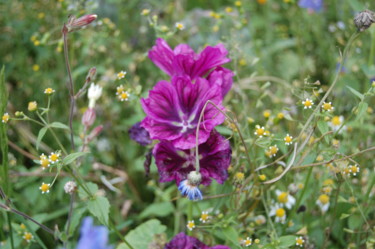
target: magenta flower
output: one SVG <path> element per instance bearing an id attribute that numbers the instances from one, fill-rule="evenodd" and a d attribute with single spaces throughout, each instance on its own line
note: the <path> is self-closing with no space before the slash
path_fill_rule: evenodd
<path id="1" fill-rule="evenodd" d="M 211 247 L 206 245 L 202 242 L 196 238 L 194 237 L 189 236 L 183 233 L 179 233 L 168 243 L 165 245 L 164 249 L 214 249 L 230 249 L 230 247 L 222 245 L 219 245 Z"/>
<path id="2" fill-rule="evenodd" d="M 196 143 L 196 128 L 198 124 L 199 117 L 206 102 L 210 100 L 223 110 L 222 101 L 221 90 L 220 86 L 215 84 L 211 85 L 206 79 L 198 78 L 193 83 L 188 76 L 177 76 L 172 78 L 172 83 L 165 81 L 158 82 L 150 92 L 148 98 L 140 100 L 147 117 L 140 123 L 150 134 L 151 139 L 166 140 L 171 141 L 173 146 L 179 149 L 189 149 L 194 147 Z M 199 144 L 205 143 L 215 126 L 221 124 L 225 119 L 224 115 L 217 110 L 214 106 L 208 104 L 205 110 L 199 131 Z"/>
<path id="3" fill-rule="evenodd" d="M 222 91 L 222 97 L 224 98 L 227 93 L 228 93 L 232 86 L 234 73 L 230 70 L 222 67 L 219 67 L 214 70 L 208 75 L 207 79 L 211 85 L 212 85 L 216 84 L 220 86 Z"/>
<path id="4" fill-rule="evenodd" d="M 231 150 L 229 141 L 219 134 L 217 131 L 213 130 L 207 141 L 198 147 L 200 160 L 199 159 L 200 167 L 200 172 L 202 179 L 200 184 L 207 185 L 211 184 L 212 178 L 221 184 L 227 179 L 228 175 L 227 170 L 231 161 Z M 175 180 L 177 185 L 182 181 L 186 179 L 188 174 L 196 169 L 195 166 L 195 149 L 177 150 L 171 142 L 163 141 L 154 146 L 153 153 L 160 177 L 160 182 L 166 182 Z"/>
<path id="5" fill-rule="evenodd" d="M 149 57 L 156 65 L 170 76 L 181 75 L 188 75 L 193 79 L 203 76 L 211 70 L 230 61 L 230 59 L 226 57 L 228 53 L 223 44 L 219 44 L 213 47 L 208 45 L 201 53 L 197 54 L 187 44 L 179 44 L 173 51 L 164 39 L 158 38 L 154 47 L 148 53 Z"/>

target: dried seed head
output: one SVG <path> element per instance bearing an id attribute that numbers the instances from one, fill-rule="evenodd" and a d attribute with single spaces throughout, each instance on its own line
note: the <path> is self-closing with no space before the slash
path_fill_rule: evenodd
<path id="1" fill-rule="evenodd" d="M 188 175 L 188 182 L 193 185 L 199 185 L 202 179 L 202 177 L 200 173 L 195 171 L 191 171 Z"/>
<path id="2" fill-rule="evenodd" d="M 65 184 L 64 189 L 67 194 L 71 194 L 75 192 L 77 190 L 77 186 L 75 182 L 73 181 L 69 181 Z"/>
<path id="3" fill-rule="evenodd" d="M 365 10 L 357 14 L 354 19 L 354 22 L 359 31 L 363 32 L 364 31 L 370 27 L 372 23 L 375 23 L 375 13 L 369 10 Z"/>

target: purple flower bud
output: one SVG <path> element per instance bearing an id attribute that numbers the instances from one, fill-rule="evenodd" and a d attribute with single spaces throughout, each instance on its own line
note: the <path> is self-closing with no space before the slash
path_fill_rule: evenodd
<path id="1" fill-rule="evenodd" d="M 67 24 L 66 27 L 68 31 L 68 32 L 72 32 L 83 27 L 84 27 L 94 21 L 97 17 L 97 15 L 93 14 L 89 14 L 78 18 L 78 19 L 74 16 L 70 16 Z"/>
<path id="2" fill-rule="evenodd" d="M 94 122 L 96 118 L 96 116 L 95 109 L 93 108 L 88 108 L 85 112 L 82 117 L 82 124 L 87 128 L 89 128 Z"/>
<path id="3" fill-rule="evenodd" d="M 89 140 L 87 141 L 90 141 L 99 135 L 103 129 L 103 125 L 100 125 L 96 127 L 92 130 L 87 139 Z"/>
<path id="4" fill-rule="evenodd" d="M 179 233 L 168 243 L 165 245 L 164 249 L 177 249 L 175 248 L 182 249 L 230 249 L 230 247 L 222 245 L 218 245 L 211 247 L 205 244 L 196 238 L 194 237 L 189 236 L 183 233 Z"/>
<path id="5" fill-rule="evenodd" d="M 138 143 L 143 146 L 147 146 L 147 145 L 151 144 L 152 140 L 151 142 L 150 136 L 148 132 L 145 128 L 141 127 L 141 122 L 139 122 L 135 124 L 129 129 L 129 132 L 130 138 Z"/>

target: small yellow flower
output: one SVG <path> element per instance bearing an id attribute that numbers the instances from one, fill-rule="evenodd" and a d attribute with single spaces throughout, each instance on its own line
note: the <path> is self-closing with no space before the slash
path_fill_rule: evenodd
<path id="1" fill-rule="evenodd" d="M 349 166 L 348 166 L 350 173 L 355 176 L 360 172 L 360 169 L 358 165 L 351 165 Z"/>
<path id="2" fill-rule="evenodd" d="M 203 211 L 201 214 L 201 216 L 199 220 L 203 223 L 205 223 L 209 220 L 210 216 L 209 216 L 207 211 Z"/>
<path id="3" fill-rule="evenodd" d="M 42 192 L 42 194 L 47 193 L 51 192 L 50 191 L 50 184 L 46 184 L 43 182 L 41 186 L 39 188 Z"/>
<path id="4" fill-rule="evenodd" d="M 275 220 L 276 222 L 285 223 L 286 216 L 286 212 L 284 208 L 277 208 L 275 211 L 274 215 L 276 216 Z"/>
<path id="5" fill-rule="evenodd" d="M 47 88 L 44 90 L 44 94 L 50 95 L 54 93 L 55 91 L 55 90 L 51 88 Z"/>
<path id="6" fill-rule="evenodd" d="M 248 237 L 244 240 L 243 239 L 243 244 L 247 247 L 251 245 L 252 245 L 252 239 Z"/>
<path id="7" fill-rule="evenodd" d="M 306 99 L 305 101 L 302 101 L 303 106 L 304 104 L 304 109 L 309 109 L 307 108 L 311 109 L 314 103 L 313 102 L 313 101 L 307 98 Z"/>
<path id="8" fill-rule="evenodd" d="M 9 119 L 10 119 L 10 115 L 8 113 L 4 113 L 2 117 L 2 123 L 8 123 Z"/>
<path id="9" fill-rule="evenodd" d="M 324 102 L 322 106 L 322 109 L 328 112 L 330 112 L 334 110 L 334 108 L 331 103 L 332 102 Z"/>
<path id="10" fill-rule="evenodd" d="M 270 110 L 266 110 L 263 112 L 263 116 L 266 118 L 269 118 L 271 115 L 271 111 Z"/>
<path id="11" fill-rule="evenodd" d="M 244 179 L 244 173 L 242 172 L 237 172 L 234 177 L 235 182 L 242 182 Z"/>
<path id="12" fill-rule="evenodd" d="M 38 64 L 34 64 L 32 67 L 32 70 L 36 72 L 40 70 L 40 66 Z"/>
<path id="13" fill-rule="evenodd" d="M 129 93 L 128 91 L 124 91 L 120 93 L 118 97 L 120 101 L 128 101 L 129 99 Z"/>
<path id="14" fill-rule="evenodd" d="M 20 227 L 23 231 L 24 230 L 26 229 L 26 226 L 22 223 L 21 222 Z"/>
<path id="15" fill-rule="evenodd" d="M 277 118 L 281 120 L 282 119 L 285 117 L 284 113 L 280 112 L 277 114 Z"/>
<path id="16" fill-rule="evenodd" d="M 45 13 L 41 12 L 39 13 L 38 14 L 37 18 L 39 19 L 43 19 L 45 17 Z"/>
<path id="17" fill-rule="evenodd" d="M 49 156 L 49 162 L 53 164 L 59 162 L 60 157 L 60 153 L 58 152 L 51 152 L 51 154 Z"/>
<path id="18" fill-rule="evenodd" d="M 190 220 L 192 221 L 188 221 L 187 226 L 187 227 L 191 232 L 195 227 L 195 225 L 194 220 Z"/>
<path id="19" fill-rule="evenodd" d="M 243 58 L 242 57 L 239 61 L 239 65 L 242 66 L 246 66 L 247 64 L 246 60 Z"/>
<path id="20" fill-rule="evenodd" d="M 271 157 L 271 158 L 275 156 L 276 156 L 277 153 L 279 149 L 278 149 L 277 145 L 272 145 L 274 146 L 270 146 L 268 152 L 269 150 L 269 155 L 270 153 L 269 157 Z"/>
<path id="21" fill-rule="evenodd" d="M 34 46 L 39 46 L 40 45 L 40 41 L 38 40 L 34 40 L 36 41 L 33 41 Z M 35 70 L 34 69 L 34 71 L 35 71 Z"/>
<path id="22" fill-rule="evenodd" d="M 238 7 L 242 6 L 242 2 L 240 1 L 235 1 L 234 5 Z"/>
<path id="23" fill-rule="evenodd" d="M 40 160 L 39 162 L 43 170 L 47 168 L 48 167 L 50 167 L 50 162 L 47 157 L 47 155 L 46 157 L 43 153 L 41 156 L 40 154 Z"/>
<path id="24" fill-rule="evenodd" d="M 184 30 L 185 28 L 184 24 L 183 24 L 179 22 L 178 21 L 175 25 L 176 29 L 179 30 Z"/>
<path id="25" fill-rule="evenodd" d="M 29 102 L 28 105 L 28 109 L 29 111 L 33 111 L 37 110 L 37 102 L 35 101 L 31 101 L 33 102 Z"/>
<path id="26" fill-rule="evenodd" d="M 255 125 L 256 129 L 254 133 L 256 135 L 261 138 L 262 137 L 266 135 L 265 129 L 264 126 L 260 127 L 260 125 L 256 125 L 256 127 Z"/>
<path id="27" fill-rule="evenodd" d="M 264 181 L 267 179 L 267 178 L 265 174 L 261 174 L 260 176 L 259 174 L 259 180 Z"/>
<path id="28" fill-rule="evenodd" d="M 317 201 L 316 202 L 316 203 L 320 208 L 323 213 L 327 211 L 329 207 L 329 201 L 330 199 L 328 195 L 327 194 L 323 194 L 321 195 L 320 195 Z"/>
<path id="29" fill-rule="evenodd" d="M 37 40 L 37 36 L 35 35 L 34 35 L 30 37 L 30 40 L 33 42 Z"/>
<path id="30" fill-rule="evenodd" d="M 285 144 L 287 145 L 291 145 L 293 143 L 292 139 L 293 141 L 293 137 L 288 134 L 284 137 Z"/>
<path id="31" fill-rule="evenodd" d="M 160 27 L 161 31 L 164 32 L 168 32 L 169 30 L 170 29 L 166 26 L 164 25 Z"/>
<path id="32" fill-rule="evenodd" d="M 305 241 L 304 240 L 302 236 L 298 237 L 296 239 L 296 245 L 302 247 L 303 247 Z"/>
<path id="33" fill-rule="evenodd" d="M 33 235 L 32 234 L 28 232 L 24 232 L 23 239 L 28 243 L 30 243 L 33 238 Z"/>
<path id="34" fill-rule="evenodd" d="M 259 244 L 260 242 L 260 238 L 259 240 L 258 238 L 254 240 L 255 244 Z"/>
<path id="35" fill-rule="evenodd" d="M 150 14 L 150 10 L 148 9 L 143 9 L 141 13 L 141 15 L 146 16 L 148 16 Z"/>
<path id="36" fill-rule="evenodd" d="M 323 193 L 328 195 L 331 194 L 332 190 L 332 188 L 333 187 L 327 186 L 323 188 L 322 191 Z"/>
<path id="37" fill-rule="evenodd" d="M 323 185 L 327 186 L 335 184 L 333 183 L 335 182 L 331 179 L 327 179 L 323 181 Z"/>
<path id="38" fill-rule="evenodd" d="M 117 73 L 117 79 L 122 79 L 126 76 L 127 72 L 125 71 L 119 71 L 121 72 Z"/>
<path id="39" fill-rule="evenodd" d="M 233 12 L 233 8 L 231 7 L 226 7 L 225 10 L 225 12 L 229 13 Z"/>
<path id="40" fill-rule="evenodd" d="M 334 116 L 331 120 L 331 124 L 334 126 L 340 126 L 342 122 L 343 118 L 340 117 L 342 116 Z"/>

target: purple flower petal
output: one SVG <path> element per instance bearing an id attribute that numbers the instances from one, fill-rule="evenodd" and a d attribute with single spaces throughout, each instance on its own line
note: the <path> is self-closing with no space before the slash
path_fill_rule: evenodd
<path id="1" fill-rule="evenodd" d="M 157 84 L 150 93 L 148 98 L 141 100 L 142 106 L 147 116 L 142 122 L 141 126 L 149 132 L 152 139 L 167 140 L 172 141 L 173 145 L 180 149 L 188 149 L 195 146 L 195 134 L 200 114 L 206 102 L 210 100 L 223 110 L 225 108 L 221 105 L 222 99 L 220 85 L 212 85 L 205 79 L 199 78 L 193 83 L 188 76 L 178 76 L 172 78 L 172 84 L 162 81 Z M 224 115 L 217 110 L 213 105 L 208 104 L 205 110 L 199 131 L 199 144 L 204 143 L 208 138 L 211 131 L 217 125 L 221 124 L 225 119 Z"/>
<path id="2" fill-rule="evenodd" d="M 313 10 L 317 12 L 321 11 L 323 7 L 323 0 L 300 0 L 298 4 L 301 8 L 305 8 Z"/>
<path id="3" fill-rule="evenodd" d="M 81 229 L 80 231 L 81 233 L 76 249 L 110 249 L 114 247 L 107 245 L 108 241 L 108 229 L 104 226 L 94 226 L 93 223 L 93 218 L 91 217 L 87 217 L 83 219 Z"/>
<path id="4" fill-rule="evenodd" d="M 228 93 L 232 86 L 234 73 L 230 70 L 225 68 L 219 67 L 214 70 L 208 75 L 207 79 L 211 85 L 216 84 L 220 86 L 222 91 L 222 93 L 223 99 L 227 93 Z"/>
<path id="5" fill-rule="evenodd" d="M 150 136 L 146 129 L 145 130 L 142 126 L 141 128 L 141 122 L 138 122 L 131 127 L 128 132 L 130 136 L 130 138 L 138 143 L 143 146 L 147 146 L 147 145 L 151 144 L 152 140 L 151 142 Z"/>
<path id="6" fill-rule="evenodd" d="M 197 54 L 186 44 L 179 44 L 173 51 L 165 41 L 159 37 L 156 41 L 156 45 L 152 47 L 148 54 L 150 59 L 161 69 L 169 75 L 171 76 L 182 75 L 188 75 L 193 79 L 203 76 L 211 70 L 218 66 L 228 63 L 230 60 L 227 56 L 228 52 L 222 44 L 213 47 L 207 46 L 201 53 Z"/>
<path id="7" fill-rule="evenodd" d="M 207 186 L 212 182 L 211 178 L 215 179 L 218 183 L 222 184 L 227 179 L 228 175 L 227 170 L 231 161 L 231 150 L 229 141 L 219 134 L 217 131 L 213 130 L 206 143 L 199 145 L 200 165 L 200 172 L 202 176 L 202 184 Z M 162 141 L 154 147 L 153 153 L 160 177 L 160 182 L 166 182 L 175 180 L 177 185 L 179 185 L 181 181 L 185 180 L 190 172 L 195 170 L 195 148 L 183 150 L 176 149 L 171 142 L 166 141 Z"/>
<path id="8" fill-rule="evenodd" d="M 168 243 L 165 245 L 164 249 L 230 249 L 230 247 L 226 246 L 218 245 L 213 247 L 209 247 L 199 240 L 197 238 L 189 236 L 183 233 L 179 233 Z"/>

